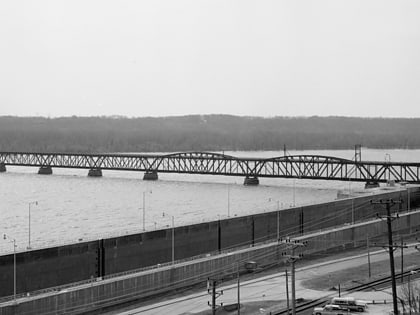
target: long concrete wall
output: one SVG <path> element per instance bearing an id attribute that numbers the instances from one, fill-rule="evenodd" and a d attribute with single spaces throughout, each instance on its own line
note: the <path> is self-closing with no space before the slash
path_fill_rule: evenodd
<path id="1" fill-rule="evenodd" d="M 375 217 L 375 213 L 385 211 L 382 206 L 369 204 L 371 199 L 386 198 L 401 199 L 404 203 L 393 207 L 393 211 L 403 210 L 407 208 L 406 200 L 408 195 L 406 190 L 399 190 L 378 195 L 342 200 L 272 212 L 228 219 L 175 228 L 175 260 L 183 259 L 197 255 L 220 251 L 240 246 L 248 246 L 260 242 L 276 238 L 278 228 L 281 236 L 294 236 L 351 222 L 354 216 L 355 221 Z M 172 250 L 172 228 L 113 238 L 24 252 L 17 254 L 17 292 L 22 293 L 108 275 L 144 267 L 171 262 Z M 13 295 L 13 255 L 0 256 L 0 296 Z M 413 187 L 410 191 L 411 208 L 420 204 L 420 190 Z"/>
<path id="2" fill-rule="evenodd" d="M 16 304 L 12 301 L 0 305 L 0 315 L 23 314 L 41 314 L 56 313 L 77 314 L 96 309 L 99 305 L 103 306 L 112 305 L 135 299 L 139 299 L 154 294 L 197 283 L 204 283 L 208 277 L 228 277 L 239 268 L 241 272 L 246 272 L 246 262 L 253 261 L 259 266 L 271 265 L 280 261 L 286 262 L 282 252 L 287 251 L 286 245 L 273 242 L 268 244 L 258 245 L 226 254 L 226 253 L 147 271 L 103 279 L 81 286 L 37 296 L 19 299 Z M 309 257 L 317 253 L 337 251 L 355 247 L 366 244 L 366 237 L 375 238 L 386 237 L 387 233 L 386 223 L 379 219 L 371 221 L 302 236 L 297 239 L 308 241 L 307 246 L 302 248 L 301 253 Z M 420 233 L 420 209 L 409 213 L 401 214 L 399 220 L 394 221 L 393 230 L 397 233 Z"/>

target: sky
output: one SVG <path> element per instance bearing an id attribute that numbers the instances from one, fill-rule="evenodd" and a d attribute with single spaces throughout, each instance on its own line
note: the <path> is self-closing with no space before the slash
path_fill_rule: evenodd
<path id="1" fill-rule="evenodd" d="M 245 116 L 314 116 L 405 117 L 420 117 L 420 0 L 142 0 L 12 0 L 0 1 L 0 115 L 35 116 L 103 116 L 118 115 L 130 117 L 186 115 L 191 114 L 229 114 Z"/>

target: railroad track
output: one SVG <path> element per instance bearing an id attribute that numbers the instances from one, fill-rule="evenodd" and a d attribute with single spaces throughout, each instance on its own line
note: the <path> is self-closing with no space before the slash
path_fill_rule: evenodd
<path id="1" fill-rule="evenodd" d="M 369 290 L 380 291 L 386 288 L 390 287 L 391 281 L 391 276 L 388 276 L 368 282 L 364 283 L 358 283 L 345 291 L 347 293 Z M 318 299 L 305 302 L 301 303 L 296 306 L 296 313 L 302 313 L 309 310 L 321 305 L 325 305 L 335 294 L 330 294 L 322 297 Z M 396 279 L 398 280 L 402 278 L 408 278 L 409 275 L 415 278 L 420 277 L 420 268 L 416 268 L 402 273 L 396 274 Z M 288 314 L 287 308 L 270 313 L 273 315 Z M 291 313 L 291 309 L 289 312 Z M 413 274 L 411 273 L 416 272 Z"/>

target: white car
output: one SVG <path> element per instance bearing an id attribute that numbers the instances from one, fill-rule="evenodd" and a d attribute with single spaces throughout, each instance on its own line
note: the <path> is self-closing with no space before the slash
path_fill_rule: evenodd
<path id="1" fill-rule="evenodd" d="M 348 310 L 345 310 L 340 307 L 341 306 L 330 304 L 328 304 L 323 307 L 315 307 L 312 314 L 315 315 L 345 315 L 349 313 Z"/>

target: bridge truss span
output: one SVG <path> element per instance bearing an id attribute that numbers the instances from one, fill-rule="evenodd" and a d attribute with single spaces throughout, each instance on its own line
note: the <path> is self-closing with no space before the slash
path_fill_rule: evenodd
<path id="1" fill-rule="evenodd" d="M 329 156 L 313 155 L 292 155 L 270 158 L 245 158 L 210 152 L 184 152 L 169 154 L 108 154 L 54 153 L 0 152 L 0 168 L 6 170 L 6 166 L 30 166 L 44 168 L 69 168 L 109 170 L 142 171 L 148 173 L 166 173 L 199 174 L 232 176 L 282 178 L 298 178 L 332 180 L 385 182 L 391 180 L 402 182 L 420 183 L 420 163 L 364 161 L 356 161 Z"/>

